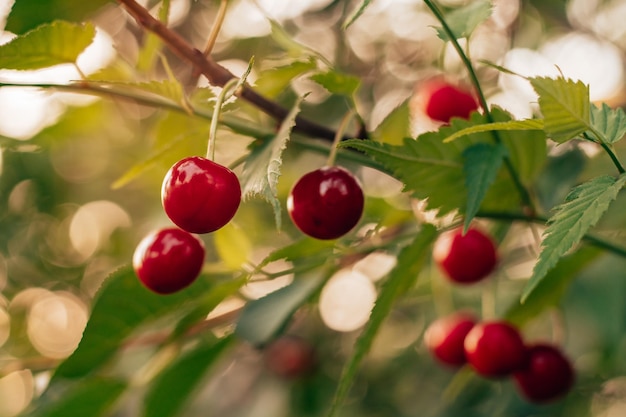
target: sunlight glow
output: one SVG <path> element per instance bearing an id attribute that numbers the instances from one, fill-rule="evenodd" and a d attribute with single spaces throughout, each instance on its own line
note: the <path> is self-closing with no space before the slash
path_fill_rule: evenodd
<path id="1" fill-rule="evenodd" d="M 30 370 L 20 370 L 8 374 L 0 378 L 0 417 L 13 417 L 20 413 L 30 402 L 33 396 L 34 389 L 33 377 Z"/>
<path id="2" fill-rule="evenodd" d="M 78 345 L 88 318 L 87 308 L 83 302 L 70 294 L 60 292 L 38 299 L 31 307 L 27 323 L 27 332 L 33 346 L 44 356 L 61 359 L 70 355 Z"/>
<path id="3" fill-rule="evenodd" d="M 0 90 L 0 106 L 3 110 L 0 114 L 0 134 L 17 139 L 25 140 L 35 135 L 47 126 L 55 123 L 62 114 L 67 104 L 82 105 L 94 102 L 95 97 L 66 93 L 53 93 L 32 88 L 6 87 Z M 0 81 L 15 83 L 67 83 L 81 78 L 74 65 L 65 64 L 39 70 L 27 71 L 0 70 Z M 92 44 L 78 57 L 77 64 L 86 75 L 90 74 L 102 68 L 111 62 L 115 54 L 112 38 L 102 30 L 97 28 L 96 35 Z M 0 43 L 5 43 L 15 36 L 11 34 L 5 33 L 0 36 Z"/>
<path id="4" fill-rule="evenodd" d="M 332 276 L 322 289 L 319 302 L 319 309 L 322 320 L 326 326 L 333 330 L 341 332 L 348 332 L 356 330 L 365 324 L 368 320 L 377 296 L 376 288 L 368 277 L 359 272 L 343 269 Z"/>
<path id="5" fill-rule="evenodd" d="M 88 203 L 79 208 L 73 217 L 70 226 L 69 232 L 72 245 L 81 256 L 86 259 L 91 256 L 108 241 L 112 233 L 119 227 L 129 227 L 131 223 L 130 215 L 117 204 L 106 200 L 101 200 Z"/>

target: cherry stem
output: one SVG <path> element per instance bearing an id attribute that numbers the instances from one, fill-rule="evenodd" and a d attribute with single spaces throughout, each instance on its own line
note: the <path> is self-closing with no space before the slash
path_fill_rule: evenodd
<path id="1" fill-rule="evenodd" d="M 213 113 L 211 120 L 208 144 L 206 157 L 212 161 L 215 159 L 215 145 L 220 116 L 223 104 L 226 99 L 230 97 L 232 88 L 238 84 L 239 79 L 235 78 L 228 81 L 224 86 L 218 96 L 217 96 Z"/>
<path id="2" fill-rule="evenodd" d="M 204 56 L 209 56 L 211 53 L 214 47 L 225 18 L 228 4 L 228 0 L 221 0 L 219 8 L 212 28 L 207 41 L 204 51 Z"/>
<path id="3" fill-rule="evenodd" d="M 350 109 L 342 119 L 340 124 L 336 132 L 329 154 L 327 161 L 327 166 L 332 166 L 335 164 L 338 148 L 338 144 L 344 139 L 344 134 L 348 127 L 350 122 L 356 114 L 354 110 Z"/>

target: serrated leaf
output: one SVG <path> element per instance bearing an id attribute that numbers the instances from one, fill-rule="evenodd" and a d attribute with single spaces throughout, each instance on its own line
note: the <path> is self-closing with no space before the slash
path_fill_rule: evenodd
<path id="1" fill-rule="evenodd" d="M 45 394 L 37 402 L 37 406 L 33 412 L 28 414 L 28 417 L 82 417 L 87 416 L 94 417 L 103 416 L 126 389 L 127 383 L 118 379 L 102 378 L 99 377 L 95 378 L 88 378 L 80 381 L 80 383 L 73 384 L 64 391 L 63 395 L 49 396 Z"/>
<path id="2" fill-rule="evenodd" d="M 189 287 L 179 292 L 165 296 L 153 293 L 144 287 L 137 278 L 132 267 L 127 266 L 118 270 L 109 276 L 95 299 L 90 317 L 79 345 L 72 355 L 59 365 L 53 378 L 78 378 L 89 374 L 105 364 L 117 351 L 128 336 L 141 325 L 159 318 L 182 307 L 201 294 L 208 290 L 209 286 L 207 278 L 202 276 Z"/>
<path id="3" fill-rule="evenodd" d="M 365 356 L 368 352 L 382 324 L 391 311 L 397 298 L 413 286 L 430 255 L 429 249 L 438 234 L 433 226 L 427 225 L 420 231 L 412 242 L 400 251 L 396 265 L 381 289 L 376 302 L 373 308 L 368 322 L 365 326 L 355 345 L 353 353 L 343 369 L 330 410 L 326 417 L 332 417 L 336 416 L 347 395 L 358 370 Z"/>
<path id="4" fill-rule="evenodd" d="M 574 188 L 567 197 L 565 202 L 555 208 L 555 213 L 548 222 L 548 226 L 543 235 L 542 249 L 532 275 L 522 294 L 521 301 L 524 302 L 532 293 L 545 277 L 548 272 L 556 265 L 563 255 L 580 242 L 589 229 L 597 223 L 621 190 L 626 182 L 626 174 L 616 178 L 608 176 L 603 176 L 595 178 Z"/>
<path id="5" fill-rule="evenodd" d="M 242 199 L 248 199 L 257 196 L 262 197 L 272 205 L 274 212 L 276 225 L 279 230 L 281 226 L 281 203 L 278 198 L 277 184 L 280 176 L 280 168 L 282 164 L 282 154 L 285 149 L 290 138 L 291 131 L 295 123 L 296 117 L 300 110 L 300 106 L 302 99 L 298 99 L 289 113 L 283 121 L 279 130 L 275 137 L 259 145 L 255 145 L 245 163 L 241 177 L 242 191 Z"/>
<path id="6" fill-rule="evenodd" d="M 239 270 L 246 261 L 247 261 L 252 248 L 252 244 L 244 230 L 243 230 L 233 222 L 229 222 L 228 224 L 213 233 L 215 248 L 219 256 L 229 269 L 235 270 Z"/>
<path id="7" fill-rule="evenodd" d="M 456 39 L 469 37 L 478 25 L 485 21 L 491 16 L 492 10 L 491 0 L 481 0 L 472 2 L 466 6 L 456 9 L 445 16 L 445 19 Z M 438 37 L 444 41 L 450 41 L 449 36 L 443 28 L 436 27 Z"/>
<path id="8" fill-rule="evenodd" d="M 255 83 L 255 90 L 269 98 L 275 98 L 287 88 L 293 79 L 317 68 L 317 63 L 312 59 L 304 61 L 295 61 L 287 65 L 275 67 L 260 73 Z"/>
<path id="9" fill-rule="evenodd" d="M 213 343 L 201 341 L 199 345 L 186 352 L 161 372 L 151 385 L 146 395 L 143 415 L 147 417 L 171 417 L 176 416 L 190 398 L 197 390 L 205 375 L 234 340 L 232 336 L 227 336 Z"/>
<path id="10" fill-rule="evenodd" d="M 311 77 L 312 80 L 319 84 L 332 94 L 340 95 L 349 97 L 353 96 L 360 85 L 360 78 L 345 74 L 332 70 L 326 72 L 314 74 Z"/>
<path id="11" fill-rule="evenodd" d="M 359 7 L 355 8 L 354 10 L 344 22 L 342 26 L 343 29 L 345 30 L 355 22 L 365 11 L 371 2 L 371 0 L 363 0 Z"/>
<path id="12" fill-rule="evenodd" d="M 504 160 L 508 153 L 506 147 L 501 144 L 495 145 L 481 143 L 471 146 L 463 152 L 465 179 L 468 197 L 465 213 L 464 230 L 467 231 L 474 217 L 478 211 L 487 192 L 490 186 L 494 183 L 499 170 Z"/>
<path id="13" fill-rule="evenodd" d="M 410 136 L 411 132 L 411 122 L 410 115 L 409 100 L 405 100 L 390 112 L 378 126 L 376 126 L 372 135 L 377 141 L 395 145 L 399 145 L 403 143 L 404 139 Z"/>
<path id="14" fill-rule="evenodd" d="M 566 292 L 570 284 L 580 273 L 585 268 L 597 259 L 603 252 L 595 247 L 584 247 L 572 254 L 566 256 L 551 270 L 546 274 L 545 278 L 537 286 L 524 303 L 516 303 L 506 312 L 504 318 L 508 321 L 520 327 L 549 308 L 557 305 Z"/>
<path id="15" fill-rule="evenodd" d="M 544 129 L 551 139 L 559 143 L 563 143 L 578 136 L 590 128 L 590 113 L 589 90 L 588 86 L 581 82 L 560 77 L 555 79 L 546 77 L 537 77 L 528 79 L 538 95 L 539 106 L 544 119 Z"/>
<path id="16" fill-rule="evenodd" d="M 601 135 L 598 140 L 607 144 L 612 144 L 622 139 L 626 133 L 626 114 L 622 108 L 613 109 L 605 103 L 602 103 L 602 107 L 598 108 L 595 104 L 591 104 L 591 124 L 593 128 L 593 133 Z"/>
<path id="17" fill-rule="evenodd" d="M 274 338 L 284 327 L 295 311 L 317 291 L 324 281 L 323 274 L 316 273 L 297 277 L 292 283 L 256 300 L 248 302 L 242 312 L 236 325 L 235 334 L 255 346 L 262 346 Z"/>
<path id="18" fill-rule="evenodd" d="M 451 142 L 461 137 L 476 133 L 495 131 L 523 131 L 528 130 L 532 131 L 544 129 L 544 122 L 540 119 L 528 119 L 524 120 L 514 120 L 475 125 L 458 131 L 444 139 L 444 142 Z"/>
<path id="19" fill-rule="evenodd" d="M 61 64 L 75 63 L 78 57 L 92 42 L 95 35 L 95 28 L 91 23 L 77 24 L 61 21 L 51 23 L 40 26 L 0 46 L 0 68 L 19 70 L 30 70 L 39 69 Z"/>
<path id="20" fill-rule="evenodd" d="M 469 120 L 453 119 L 451 125 L 440 128 L 438 132 L 428 132 L 419 136 L 416 140 L 406 138 L 402 145 L 390 145 L 368 140 L 350 140 L 342 142 L 339 146 L 352 148 L 362 151 L 384 166 L 398 179 L 404 183 L 405 189 L 418 199 L 427 199 L 428 209 L 438 209 L 440 216 L 458 209 L 461 213 L 466 209 L 467 193 L 465 182 L 463 151 L 476 143 L 493 143 L 493 138 L 489 132 L 479 133 L 461 137 L 452 142 L 444 143 L 443 140 L 456 132 L 473 125 L 486 123 L 485 116 L 475 112 Z M 519 197 L 514 188 L 510 186 L 510 178 L 504 175 L 500 175 L 484 201 L 486 205 L 485 209 L 501 209 L 510 208 L 519 203 Z"/>

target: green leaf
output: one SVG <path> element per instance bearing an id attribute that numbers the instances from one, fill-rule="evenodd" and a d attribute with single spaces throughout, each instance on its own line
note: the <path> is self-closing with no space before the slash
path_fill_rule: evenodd
<path id="1" fill-rule="evenodd" d="M 564 200 L 574 186 L 580 182 L 579 177 L 585 169 L 589 158 L 577 147 L 573 147 L 565 152 L 547 158 L 545 167 L 538 178 L 536 185 L 536 194 L 544 212 L 548 212 Z"/>
<path id="2" fill-rule="evenodd" d="M 563 255 L 580 242 L 589 229 L 597 223 L 621 190 L 626 182 L 626 174 L 616 178 L 608 176 L 603 176 L 595 178 L 574 188 L 567 197 L 565 202 L 555 208 L 555 213 L 548 222 L 548 226 L 543 235 L 542 249 L 532 275 L 522 294 L 521 301 L 525 302 L 550 270 L 555 266 Z"/>
<path id="3" fill-rule="evenodd" d="M 110 3 L 110 0 L 91 0 L 87 1 L 65 0 L 29 0 L 27 1 L 19 0 L 14 3 L 7 20 L 6 30 L 12 33 L 22 34 L 39 26 L 46 23 L 50 23 L 56 20 L 62 20 L 76 22 L 80 22 L 85 20 L 104 6 Z"/>
<path id="4" fill-rule="evenodd" d="M 202 276 L 191 286 L 179 292 L 165 296 L 153 293 L 144 287 L 137 278 L 132 267 L 127 266 L 118 270 L 109 276 L 95 299 L 90 317 L 78 347 L 71 356 L 61 363 L 54 374 L 54 378 L 78 378 L 89 374 L 105 364 L 117 351 L 127 337 L 141 325 L 159 318 L 182 307 L 201 294 L 208 290 L 208 280 Z"/>
<path id="5" fill-rule="evenodd" d="M 466 6 L 457 9 L 449 13 L 445 16 L 445 20 L 457 39 L 469 37 L 477 26 L 488 19 L 491 15 L 492 11 L 491 1 L 487 0 L 481 0 L 472 2 Z M 444 28 L 436 27 L 438 37 L 444 41 L 449 41 L 450 39 Z"/>
<path id="6" fill-rule="evenodd" d="M 342 26 L 343 29 L 345 30 L 355 22 L 365 11 L 371 2 L 371 0 L 363 0 L 360 6 L 354 9 L 354 10 L 344 22 Z"/>
<path id="7" fill-rule="evenodd" d="M 467 135 L 478 133 L 493 131 L 523 131 L 528 130 L 532 131 L 544 129 L 544 124 L 542 119 L 527 119 L 522 121 L 514 120 L 475 125 L 458 131 L 444 139 L 444 142 L 450 142 Z"/>
<path id="8" fill-rule="evenodd" d="M 204 120 L 197 118 L 192 118 L 185 114 L 170 112 L 155 125 L 155 143 L 148 154 L 129 168 L 124 174 L 113 183 L 112 188 L 119 189 L 152 169 L 160 169 L 159 175 L 163 175 L 173 164 L 184 157 L 191 155 L 203 155 L 206 151 L 206 145 L 209 132 L 209 124 Z"/>
<path id="9" fill-rule="evenodd" d="M 514 130 L 510 131 L 500 131 L 499 134 L 502 142 L 508 150 L 508 156 L 522 183 L 528 187 L 532 187 L 541 173 L 546 163 L 548 150 L 546 134 L 543 130 Z M 498 112 L 493 112 L 494 116 L 498 118 Z"/>
<path id="10" fill-rule="evenodd" d="M 318 73 L 311 76 L 312 80 L 319 84 L 332 94 L 340 95 L 349 97 L 353 96 L 360 85 L 360 78 L 338 72 L 333 70 L 322 73 Z"/>
<path id="11" fill-rule="evenodd" d="M 524 303 L 516 303 L 508 310 L 504 317 L 508 321 L 520 327 L 549 308 L 553 306 L 557 305 L 566 292 L 572 282 L 580 273 L 584 269 L 601 256 L 602 251 L 593 247 L 584 247 L 574 253 L 563 257 L 555 267 L 547 273 L 545 277 L 537 286 L 525 301 Z"/>
<path id="12" fill-rule="evenodd" d="M 261 94 L 269 98 L 275 98 L 289 86 L 292 80 L 304 74 L 317 68 L 316 62 L 312 58 L 305 61 L 295 61 L 287 65 L 275 67 L 260 73 L 255 83 L 255 90 Z"/>
<path id="13" fill-rule="evenodd" d="M 494 183 L 499 170 L 507 154 L 507 149 L 503 144 L 495 145 L 480 143 L 467 148 L 463 153 L 464 161 L 464 170 L 466 177 L 466 186 L 468 195 L 467 206 L 465 213 L 464 231 L 467 231 L 474 217 L 478 211 L 487 192 L 490 186 Z"/>
<path id="14" fill-rule="evenodd" d="M 227 348 L 231 345 L 234 339 L 231 335 L 212 343 L 201 341 L 199 345 L 186 352 L 161 372 L 151 385 L 146 395 L 143 415 L 149 417 L 171 417 L 176 416 L 188 400 L 197 390 L 207 372 Z"/>
<path id="15" fill-rule="evenodd" d="M 77 24 L 61 21 L 57 21 L 52 23 L 43 25 L 11 40 L 11 41 L 0 46 L 0 68 L 20 70 L 31 70 L 44 68 L 60 64 L 75 63 L 78 57 L 92 42 L 95 35 L 95 28 L 91 23 Z"/>
<path id="16" fill-rule="evenodd" d="M 392 110 L 385 118 L 375 129 L 371 136 L 378 141 L 394 145 L 401 145 L 406 137 L 407 139 L 411 134 L 411 129 L 409 101 L 406 100 Z"/>
<path id="17" fill-rule="evenodd" d="M 467 192 L 465 182 L 463 151 L 476 143 L 493 143 L 493 137 L 489 132 L 479 133 L 461 137 L 452 142 L 444 143 L 443 140 L 456 132 L 473 125 L 486 123 L 485 116 L 475 112 L 469 120 L 453 119 L 451 125 L 440 128 L 438 132 L 428 132 L 419 136 L 416 140 L 405 138 L 403 145 L 390 145 L 368 140 L 350 140 L 342 142 L 340 146 L 353 148 L 369 155 L 373 159 L 387 168 L 394 176 L 405 184 L 405 191 L 411 192 L 413 196 L 419 199 L 428 199 L 428 209 L 438 209 L 440 215 L 457 210 L 463 212 L 467 205 Z M 499 175 L 494 185 L 484 200 L 485 204 L 484 209 L 503 209 L 512 208 L 519 203 L 519 197 L 513 187 L 510 186 L 510 178 L 506 175 Z"/>
<path id="18" fill-rule="evenodd" d="M 559 143 L 563 143 L 578 136 L 590 128 L 590 114 L 589 87 L 580 81 L 574 81 L 560 77 L 555 79 L 545 77 L 529 78 L 534 89 L 539 96 L 538 101 L 544 120 L 544 129 L 551 139 Z"/>
<path id="19" fill-rule="evenodd" d="M 255 196 L 260 196 L 270 203 L 273 208 L 275 216 L 275 220 L 278 230 L 281 226 L 281 203 L 278 198 L 278 193 L 277 186 L 280 175 L 280 170 L 282 163 L 282 154 L 285 149 L 290 138 L 291 131 L 295 123 L 296 117 L 300 110 L 300 106 L 302 99 L 298 99 L 289 113 L 282 123 L 278 132 L 274 138 L 258 145 L 253 143 L 253 148 L 245 163 L 241 177 L 243 199 L 248 199 Z"/>
<path id="20" fill-rule="evenodd" d="M 336 416 L 347 395 L 349 390 L 365 356 L 368 352 L 384 320 L 390 313 L 397 298 L 414 285 L 422 269 L 429 258 L 430 254 L 429 248 L 437 236 L 436 228 L 427 224 L 423 229 L 409 245 L 402 249 L 399 254 L 397 264 L 382 287 L 375 305 L 372 310 L 369 320 L 357 341 L 352 355 L 344 367 L 335 394 L 331 407 L 327 417 L 332 417 Z"/>
<path id="21" fill-rule="evenodd" d="M 324 281 L 324 275 L 317 273 L 297 277 L 292 283 L 256 300 L 248 302 L 242 312 L 236 325 L 235 334 L 255 346 L 262 346 L 278 335 L 295 311 L 317 291 Z"/>
<path id="22" fill-rule="evenodd" d="M 597 139 L 602 142 L 608 144 L 612 144 L 622 139 L 626 133 L 626 114 L 622 108 L 613 109 L 605 103 L 602 103 L 602 107 L 598 108 L 595 104 L 591 104 L 591 124 L 593 128 L 593 133 L 601 135 Z"/>
<path id="23" fill-rule="evenodd" d="M 126 382 L 117 379 L 103 378 L 98 377 L 81 380 L 80 383 L 72 384 L 60 395 L 53 396 L 44 394 L 36 403 L 37 407 L 33 412 L 28 414 L 29 417 L 83 417 L 87 416 L 94 417 L 103 416 L 124 391 L 127 385 Z"/>
<path id="24" fill-rule="evenodd" d="M 230 222 L 223 227 L 213 233 L 215 248 L 219 256 L 229 269 L 236 270 L 241 269 L 242 265 L 247 261 L 253 246 L 244 230 L 243 230 L 233 222 Z"/>
<path id="25" fill-rule="evenodd" d="M 311 57 L 326 63 L 328 66 L 332 66 L 330 62 L 318 52 L 313 49 L 294 40 L 292 36 L 286 32 L 284 28 L 276 21 L 270 19 L 271 29 L 271 35 L 274 41 L 292 56 L 299 58 L 304 57 Z"/>
<path id="26" fill-rule="evenodd" d="M 213 286 L 209 291 L 205 293 L 194 302 L 194 308 L 182 317 L 178 322 L 175 328 L 168 339 L 172 341 L 184 336 L 197 324 L 206 319 L 207 315 L 213 311 L 218 305 L 228 297 L 233 295 L 238 292 L 241 287 L 247 283 L 247 276 L 237 278 L 233 278 L 231 274 L 225 277 L 226 280 Z"/>
<path id="27" fill-rule="evenodd" d="M 309 260 L 316 258 L 328 259 L 333 253 L 335 246 L 335 242 L 331 240 L 321 240 L 308 237 L 305 237 L 291 244 L 273 251 L 263 260 L 259 267 L 263 267 L 272 262 L 283 259 L 293 262 L 303 260 Z"/>

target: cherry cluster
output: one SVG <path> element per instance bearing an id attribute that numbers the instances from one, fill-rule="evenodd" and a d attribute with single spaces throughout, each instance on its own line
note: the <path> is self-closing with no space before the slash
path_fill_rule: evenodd
<path id="1" fill-rule="evenodd" d="M 557 346 L 547 343 L 525 344 L 519 330 L 511 324 L 502 320 L 478 322 L 472 314 L 464 312 L 456 312 L 451 315 L 440 318 L 430 325 L 425 334 L 425 344 L 437 360 L 444 364 L 457 367 L 467 364 L 479 375 L 489 378 L 500 378 L 510 376 L 514 379 L 517 387 L 527 400 L 536 403 L 544 403 L 558 399 L 568 392 L 574 381 L 574 370 L 569 360 Z"/>
<path id="2" fill-rule="evenodd" d="M 213 232 L 225 226 L 234 216 L 240 204 L 241 198 L 241 189 L 238 177 L 229 169 L 204 157 L 192 156 L 176 162 L 167 172 L 162 183 L 161 196 L 163 209 L 169 218 L 177 227 L 165 228 L 154 232 L 145 237 L 136 248 L 133 258 L 133 266 L 140 281 L 149 289 L 159 294 L 168 294 L 176 292 L 188 286 L 196 280 L 200 273 L 205 260 L 205 250 L 203 242 L 195 235 Z"/>
<path id="3" fill-rule="evenodd" d="M 235 215 L 240 205 L 242 193 L 238 177 L 230 169 L 203 157 L 194 156 L 183 159 L 174 164 L 165 175 L 161 191 L 162 206 L 169 219 L 177 226 L 158 230 L 145 237 L 136 248 L 133 258 L 133 266 L 140 281 L 149 289 L 160 294 L 174 293 L 190 285 L 199 275 L 204 263 L 205 251 L 203 243 L 196 235 L 214 232 L 227 224 Z M 303 233 L 318 239 L 335 239 L 348 233 L 360 220 L 364 205 L 364 196 L 360 184 L 350 172 L 340 167 L 324 167 L 308 173 L 298 180 L 289 194 L 287 204 L 289 214 L 294 223 Z"/>
<path id="4" fill-rule="evenodd" d="M 527 345 L 516 327 L 504 320 L 498 320 L 479 322 L 474 315 L 468 312 L 459 311 L 448 316 L 442 317 L 431 323 L 424 335 L 427 348 L 440 363 L 456 367 L 468 364 L 479 375 L 489 378 L 498 378 L 512 376 L 519 390 L 527 400 L 537 403 L 548 402 L 559 398 L 568 392 L 574 382 L 574 370 L 569 360 L 558 347 L 547 343 L 536 343 Z M 476 228 L 470 228 L 465 235 L 459 229 L 443 234 L 436 243 L 433 255 L 435 261 L 444 273 L 452 282 L 465 285 L 483 280 L 492 272 L 497 264 L 498 258 L 495 245 L 488 235 Z"/>

